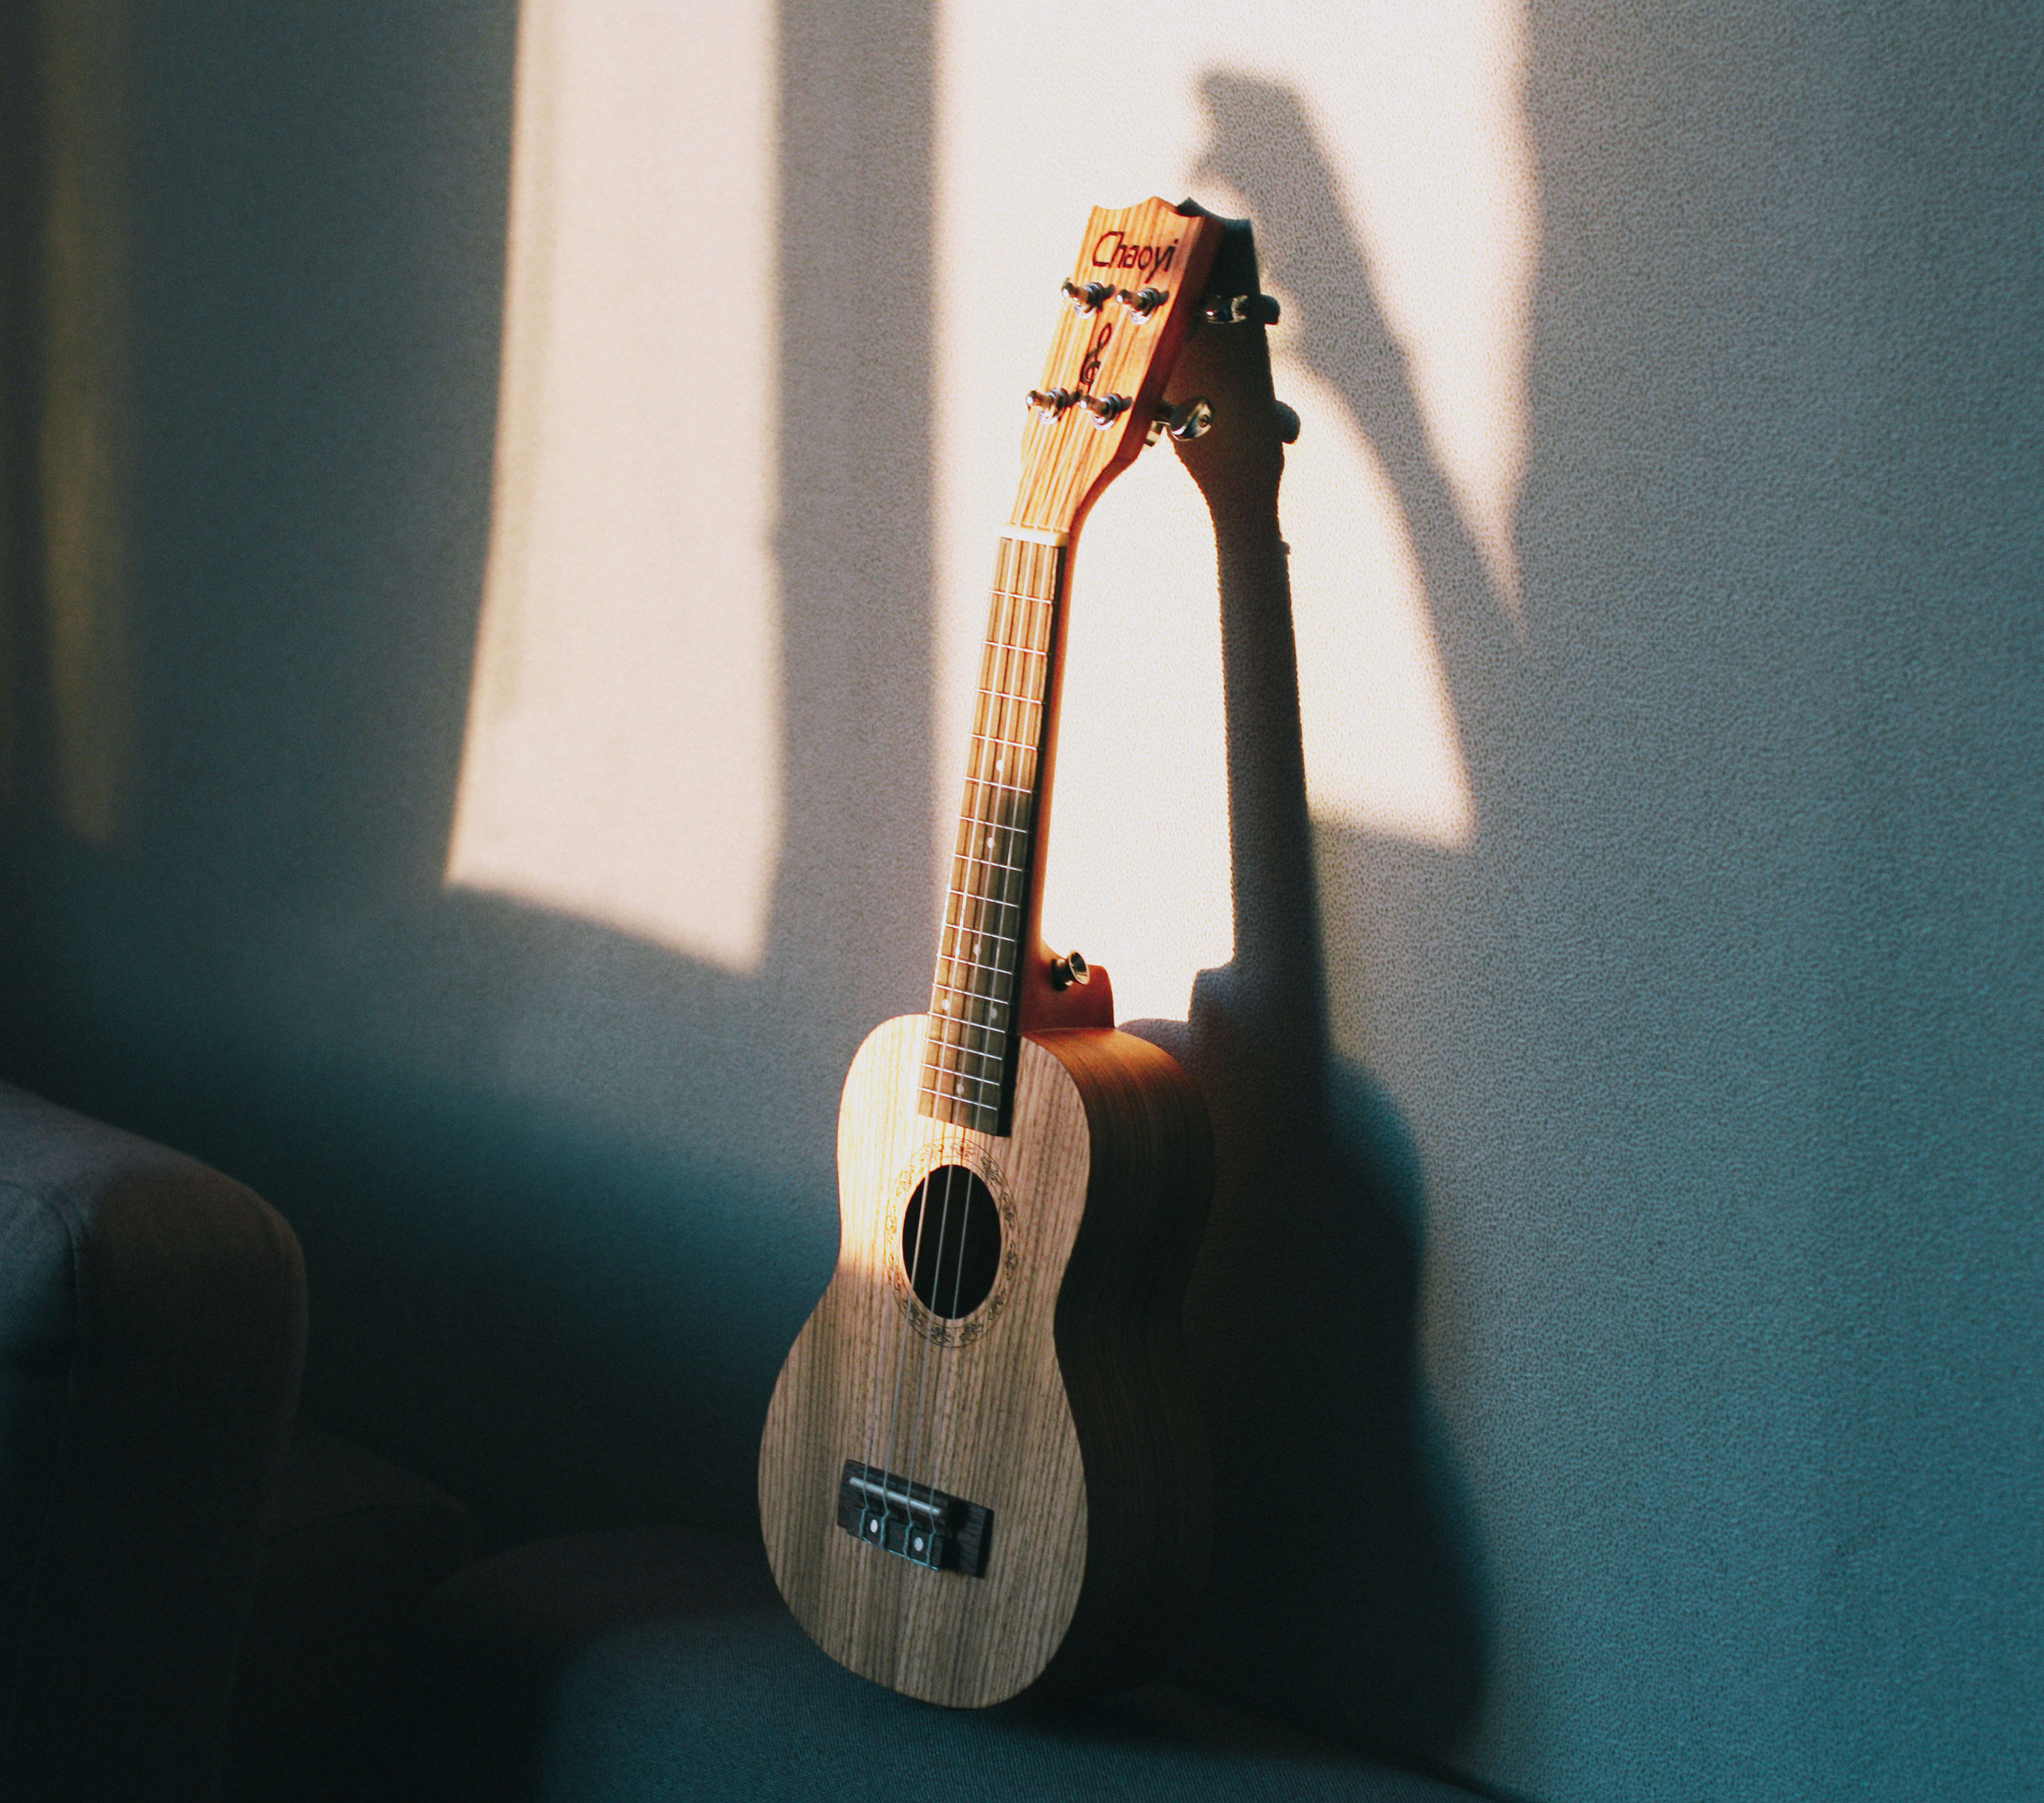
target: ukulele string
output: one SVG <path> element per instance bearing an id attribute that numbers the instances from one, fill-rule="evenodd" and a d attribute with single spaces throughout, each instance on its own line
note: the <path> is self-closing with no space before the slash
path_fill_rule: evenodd
<path id="1" fill-rule="evenodd" d="M 954 1160 L 944 1165 L 943 1196 L 936 1248 L 929 1268 L 931 1330 L 919 1369 L 916 1406 L 912 1418 L 914 1430 L 908 1463 L 903 1471 L 905 1488 L 912 1486 L 922 1441 L 924 1394 L 931 1366 L 942 1356 L 943 1341 L 936 1337 L 947 1330 L 936 1320 L 937 1286 L 942 1269 L 952 1196 L 959 1168 Z M 910 1549 L 915 1549 L 912 1511 L 909 1525 Z M 926 1183 L 923 1217 L 926 1220 L 930 1206 Z M 939 1367 L 939 1391 L 942 1387 L 942 1373 Z M 935 1471 L 930 1482 L 934 1488 Z"/>
<path id="2" fill-rule="evenodd" d="M 866 1413 L 864 1463 L 869 1474 L 886 1469 L 875 1460 L 882 1412 L 880 1403 L 884 1371 L 885 1333 L 874 1332 L 871 1386 Z M 889 1261 L 898 1254 L 898 1237 L 893 1232 L 890 1211 L 882 1210 L 879 1217 L 880 1245 L 875 1249 L 878 1256 L 871 1260 L 870 1268 L 877 1272 L 886 1270 Z M 888 1131 L 880 1171 L 890 1173 L 898 1168 L 897 1145 L 902 1123 L 901 1111 L 889 1108 Z M 892 1292 L 891 1279 L 884 1284 L 885 1291 Z M 883 1303 L 881 1319 L 884 1323 L 887 1314 Z"/>
<path id="3" fill-rule="evenodd" d="M 986 839 L 989 865 L 1001 870 L 1005 895 L 1013 880 L 1025 877 L 1030 833 L 1033 827 L 1034 777 L 1045 678 L 1027 660 L 1034 654 L 1047 664 L 1058 554 L 1053 550 L 1016 543 L 1011 623 L 1014 631 L 1002 634 L 1006 650 L 1016 654 L 999 687 L 1005 708 L 999 722 L 1001 742 L 1026 753 L 1032 762 L 1023 773 L 1031 780 L 1020 786 L 1028 799 L 1017 802 L 1004 825 L 993 825 Z M 972 1218 L 972 1177 L 969 1172 L 948 1318 L 959 1320 Z M 1016 918 L 1017 932 L 1010 936 L 1009 981 L 1019 989 L 1019 922 L 1026 898 L 1008 895 L 1001 904 Z M 945 1471 L 944 1446 L 940 1425 L 932 1444 L 931 1483 L 939 1487 Z M 941 1423 L 950 1383 L 950 1367 L 940 1367 L 934 1408 Z M 1000 1233 L 997 1203 L 986 1229 Z M 1051 578 L 1051 594 L 1039 593 L 1047 565 Z M 1001 1241 L 997 1237 L 995 1279 L 997 1284 Z M 1032 731 L 1028 717 L 1034 710 L 1036 729 Z M 1005 843 L 997 843 L 996 834 L 1005 833 Z M 1016 1026 L 1012 1012 L 1007 1030 Z"/>
<path id="4" fill-rule="evenodd" d="M 920 1197 L 914 1249 L 907 1266 L 910 1276 L 910 1292 L 901 1310 L 897 1353 L 885 1456 L 879 1474 L 882 1494 L 883 1545 L 886 1536 L 884 1523 L 893 1516 L 894 1450 L 903 1378 L 909 1341 L 915 1337 L 909 1312 L 916 1304 L 912 1277 L 920 1262 L 923 1237 L 928 1218 L 928 1176 L 912 1195 Z M 912 1519 L 908 1510 L 906 1492 L 911 1475 L 902 1473 L 904 1516 Z"/>
<path id="5" fill-rule="evenodd" d="M 988 645 L 987 679 L 982 685 L 981 710 L 986 730 L 978 756 L 1000 755 L 994 770 L 1001 774 L 1007 754 L 1027 749 L 1016 736 L 1016 715 L 1031 700 L 1024 657 L 1032 647 L 1032 548 L 1007 540 L 997 562 L 996 627 Z M 1009 891 L 1018 870 L 1012 859 L 1018 830 L 1026 827 L 1022 805 L 1005 800 L 1009 790 L 997 784 L 983 789 L 984 805 L 974 809 L 972 853 L 985 876 L 978 884 L 982 911 L 1001 910 L 1000 926 L 1012 927 L 1021 903 Z M 932 1312 L 941 1279 L 954 1189 L 962 1176 L 959 1232 L 953 1254 L 951 1306 L 943 1316 L 947 1333 L 959 1315 L 968 1237 L 971 1230 L 973 1172 L 968 1168 L 947 1174 L 937 1260 L 932 1270 Z M 1001 1006 L 1004 975 L 1011 984 L 1018 931 L 998 935 L 1009 947 L 1009 955 L 984 958 L 984 934 L 974 940 L 974 998 L 995 1009 Z M 937 1487 L 944 1463 L 944 1409 L 951 1364 L 941 1357 L 947 1342 L 933 1342 L 938 1371 L 932 1405 L 931 1485 Z M 1013 1024 L 996 1030 L 982 1013 L 974 1030 L 1000 1043 Z M 922 1411 L 919 1385 L 916 1451 L 920 1453 Z"/>
<path id="6" fill-rule="evenodd" d="M 960 834 L 960 868 L 955 869 L 952 892 L 957 904 L 946 910 L 956 923 L 946 927 L 950 948 L 941 947 L 928 1031 L 943 1036 L 956 1017 L 943 1004 L 942 992 L 947 989 L 955 995 L 962 988 L 956 981 L 961 946 L 970 928 L 977 953 L 984 928 L 984 921 L 972 917 L 976 899 L 970 861 L 982 830 L 991 823 L 982 816 L 1000 792 L 989 784 L 982 766 L 988 753 L 986 733 L 990 693 L 1001 685 L 1002 654 L 1009 645 L 1005 558 L 997 554 L 989 634 L 984 650 L 973 749 L 968 758 L 966 823 Z M 882 1478 L 885 1514 L 893 1515 L 893 1479 L 898 1476 L 903 1488 L 902 1511 L 908 1524 L 914 1519 L 908 1505 L 909 1487 L 914 1482 L 913 1464 L 920 1444 L 923 1393 L 934 1346 L 915 1326 L 912 1314 L 921 1299 L 915 1289 L 930 1210 L 928 1173 L 922 1183 L 914 1245 L 906 1261 L 910 1295 L 904 1299 Z M 900 1408 L 910 1341 L 924 1341 L 920 1355 L 916 1401 L 912 1417 L 909 1468 L 897 1471 L 893 1460 L 900 1430 Z M 952 1181 L 947 1167 L 939 1241 L 939 1259 Z M 946 1063 L 940 1055 L 936 1061 L 941 1078 Z M 968 995 L 974 992 L 970 976 L 963 988 Z M 961 1097 L 965 1086 L 960 1082 L 955 1088 Z M 975 969 L 980 962 L 976 956 L 970 962 Z M 962 1030 L 970 1022 L 955 1022 Z"/>

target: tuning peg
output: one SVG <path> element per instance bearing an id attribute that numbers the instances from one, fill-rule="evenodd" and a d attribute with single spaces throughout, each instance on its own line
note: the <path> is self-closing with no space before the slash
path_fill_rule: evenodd
<path id="1" fill-rule="evenodd" d="M 1301 427 L 1300 417 L 1293 409 L 1281 401 L 1274 401 L 1274 408 L 1277 420 L 1280 442 L 1288 445 L 1296 443 L 1300 435 Z"/>
<path id="2" fill-rule="evenodd" d="M 1210 404 L 1202 397 L 1196 397 L 1174 406 L 1167 402 L 1158 402 L 1145 439 L 1146 447 L 1155 445 L 1167 430 L 1176 440 L 1182 443 L 1201 437 L 1212 426 L 1213 415 Z"/>
<path id="3" fill-rule="evenodd" d="M 1147 317 L 1162 305 L 1168 297 L 1166 291 L 1154 286 L 1147 286 L 1139 291 L 1120 290 L 1116 297 L 1121 305 L 1140 318 Z"/>
<path id="4" fill-rule="evenodd" d="M 1052 957 L 1050 967 L 1050 977 L 1053 988 L 1061 992 L 1075 984 L 1085 987 L 1090 980 L 1090 970 L 1087 961 L 1075 949 L 1068 953 Z"/>
<path id="5" fill-rule="evenodd" d="M 1076 311 L 1082 313 L 1096 311 L 1115 291 L 1111 284 L 1098 282 L 1088 282 L 1082 286 L 1072 279 L 1067 278 L 1062 285 L 1061 293 Z"/>
<path id="6" fill-rule="evenodd" d="M 1060 388 L 1047 391 L 1030 390 L 1028 397 L 1028 405 L 1040 414 L 1054 420 L 1060 416 L 1073 403 L 1077 397 L 1071 391 Z"/>
<path id="7" fill-rule="evenodd" d="M 1208 296 L 1201 310 L 1201 317 L 1209 324 L 1221 324 L 1252 323 L 1266 325 L 1276 324 L 1280 317 L 1280 305 L 1274 297 L 1261 293 L 1228 296 L 1216 294 Z"/>
<path id="8" fill-rule="evenodd" d="M 1129 397 L 1110 393 L 1104 396 L 1086 397 L 1083 404 L 1092 416 L 1092 423 L 1098 428 L 1105 430 L 1130 404 Z"/>

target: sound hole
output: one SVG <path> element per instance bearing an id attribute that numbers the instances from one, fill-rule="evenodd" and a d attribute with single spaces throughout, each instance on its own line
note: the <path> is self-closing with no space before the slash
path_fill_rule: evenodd
<path id="1" fill-rule="evenodd" d="M 934 1316 L 949 1320 L 968 1316 L 987 1299 L 999 1273 L 1001 1241 L 999 1210 L 985 1182 L 967 1168 L 951 1165 L 931 1171 L 912 1195 L 903 1217 L 902 1260 L 916 1296 Z"/>

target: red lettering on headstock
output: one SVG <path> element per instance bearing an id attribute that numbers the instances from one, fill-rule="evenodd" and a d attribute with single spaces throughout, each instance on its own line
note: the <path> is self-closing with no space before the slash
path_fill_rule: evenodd
<path id="1" fill-rule="evenodd" d="M 1131 270 L 1143 276 L 1158 275 L 1168 270 L 1174 261 L 1178 244 L 1177 240 L 1165 247 L 1129 244 L 1122 232 L 1118 229 L 1103 233 L 1093 247 L 1091 263 L 1093 267 Z"/>

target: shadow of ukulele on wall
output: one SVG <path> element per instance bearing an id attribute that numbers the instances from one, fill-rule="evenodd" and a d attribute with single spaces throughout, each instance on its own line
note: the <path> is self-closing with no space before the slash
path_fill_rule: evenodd
<path id="1" fill-rule="evenodd" d="M 1199 1080 L 1215 1118 L 1218 1157 L 1214 1207 L 1187 1304 L 1189 1346 L 1214 1447 L 1217 1532 L 1213 1581 L 1202 1625 L 1179 1667 L 1187 1681 L 1246 1695 L 1302 1724 L 1430 1764 L 1449 1751 L 1475 1713 L 1488 1658 L 1479 1551 L 1443 1436 L 1431 1431 L 1416 1345 L 1424 1195 L 1414 1146 L 1398 1113 L 1370 1073 L 1335 1053 L 1330 1038 L 1288 572 L 1277 511 L 1282 453 L 1275 428 L 1246 444 L 1226 422 L 1261 419 L 1270 405 L 1270 366 L 1260 335 L 1220 329 L 1195 334 L 1174 378 L 1173 393 L 1211 397 L 1217 422 L 1208 437 L 1178 447 L 1212 511 L 1220 578 L 1235 955 L 1227 966 L 1201 974 L 1186 1022 L 1143 1022 L 1135 1029 L 1172 1049 Z M 1340 395 L 1383 459 L 1411 524 L 1437 620 L 1457 596 L 1477 630 L 1443 634 L 1489 669 L 1511 668 L 1510 627 L 1427 444 L 1401 355 L 1380 313 L 1327 167 L 1294 95 L 1236 75 L 1213 74 L 1204 85 L 1215 132 L 1201 173 L 1243 195 L 1285 276 L 1306 363 Z M 1256 286 L 1255 254 L 1246 228 L 1231 233 L 1215 286 L 1228 293 Z M 1455 701 L 1464 704 L 1470 663 L 1450 658 Z"/>

